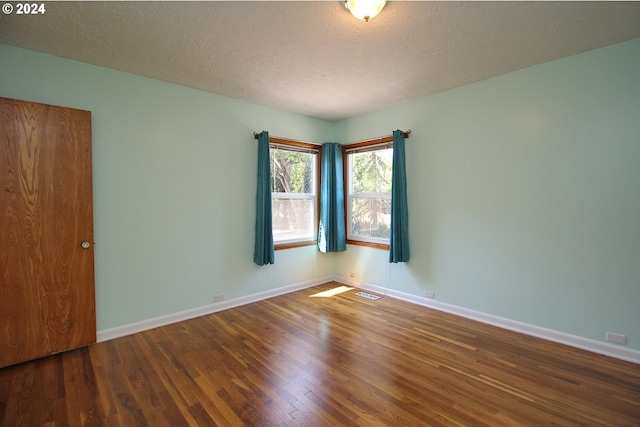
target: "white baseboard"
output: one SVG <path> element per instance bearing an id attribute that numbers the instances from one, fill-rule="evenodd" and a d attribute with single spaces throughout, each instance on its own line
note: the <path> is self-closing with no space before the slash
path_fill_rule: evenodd
<path id="1" fill-rule="evenodd" d="M 333 280 L 352 286 L 398 299 L 449 313 L 490 325 L 536 337 L 596 353 L 635 363 L 640 364 L 640 351 L 623 347 L 616 345 L 537 326 L 481 312 L 423 297 L 413 295 L 371 284 L 357 282 L 350 278 L 334 276 Z"/>
<path id="2" fill-rule="evenodd" d="M 401 300 L 427 307 L 491 325 L 596 353 L 635 363 L 640 364 L 640 351 L 623 347 L 533 325 L 485 313 L 427 298 L 413 295 L 371 284 L 363 283 L 341 276 L 326 276 L 321 278 L 293 284 L 254 294 L 178 312 L 117 327 L 103 330 L 97 332 L 97 342 L 102 342 L 178 322 L 225 310 L 325 283 L 331 281 L 336 281 L 370 291 L 382 294 Z"/>
<path id="3" fill-rule="evenodd" d="M 249 295 L 178 312 L 133 323 L 108 329 L 97 331 L 97 342 L 102 342 L 178 322 L 210 314 L 251 303 L 307 288 L 328 282 L 335 279 L 331 276 L 320 278 L 285 286 L 270 290 Z"/>

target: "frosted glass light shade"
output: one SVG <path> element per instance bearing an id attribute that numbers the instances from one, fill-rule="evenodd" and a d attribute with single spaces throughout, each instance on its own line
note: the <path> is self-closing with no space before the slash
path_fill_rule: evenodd
<path id="1" fill-rule="evenodd" d="M 387 0 L 345 0 L 345 6 L 351 13 L 355 17 L 362 20 L 368 22 L 368 20 L 378 15 L 385 5 Z"/>

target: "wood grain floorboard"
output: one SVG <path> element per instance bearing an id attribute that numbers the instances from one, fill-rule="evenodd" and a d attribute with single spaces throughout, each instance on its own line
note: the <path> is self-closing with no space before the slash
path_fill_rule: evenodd
<path id="1" fill-rule="evenodd" d="M 0 426 L 431 426 L 531 426 L 554 425 L 579 426 L 640 426 L 640 366 L 465 319 L 387 297 L 374 302 L 355 296 L 356 289 L 327 298 L 310 296 L 341 285 L 333 282 L 327 284 L 45 358 L 0 369 Z"/>

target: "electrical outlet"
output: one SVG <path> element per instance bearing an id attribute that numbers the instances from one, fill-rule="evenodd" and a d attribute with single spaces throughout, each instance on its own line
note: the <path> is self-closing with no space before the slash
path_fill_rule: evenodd
<path id="1" fill-rule="evenodd" d="M 610 332 L 606 332 L 606 341 L 612 342 L 625 345 L 627 344 L 627 336 Z"/>
<path id="2" fill-rule="evenodd" d="M 434 291 L 426 290 L 424 292 L 424 296 L 428 298 L 434 299 L 435 297 L 435 293 Z"/>
<path id="3" fill-rule="evenodd" d="M 224 300 L 224 295 L 222 294 L 218 294 L 220 295 L 215 295 L 214 298 L 214 303 L 216 302 L 220 302 Z"/>

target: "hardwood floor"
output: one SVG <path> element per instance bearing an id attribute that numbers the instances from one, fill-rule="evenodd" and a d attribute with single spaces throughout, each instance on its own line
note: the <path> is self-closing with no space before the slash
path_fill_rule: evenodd
<path id="1" fill-rule="evenodd" d="M 5 426 L 166 426 L 196 425 L 201 426 L 411 426 L 444 425 L 449 426 L 640 425 L 640 366 L 496 328 L 389 298 L 371 301 L 355 296 L 356 289 L 327 298 L 309 296 L 341 285 L 328 284 L 79 349 L 0 370 L 0 425 Z"/>

